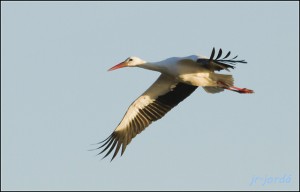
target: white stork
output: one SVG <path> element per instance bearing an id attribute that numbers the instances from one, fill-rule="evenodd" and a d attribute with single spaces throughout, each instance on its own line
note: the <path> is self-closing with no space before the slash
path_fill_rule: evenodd
<path id="1" fill-rule="evenodd" d="M 147 62 L 137 57 L 131 57 L 109 69 L 109 71 L 125 67 L 137 67 L 160 72 L 161 74 L 157 80 L 139 97 L 131 104 L 120 123 L 109 137 L 98 144 L 105 142 L 98 149 L 104 147 L 100 154 L 107 150 L 109 150 L 103 158 L 107 157 L 115 148 L 115 151 L 112 157 L 111 161 L 115 158 L 120 148 L 122 147 L 121 156 L 123 154 L 127 146 L 135 136 L 141 132 L 152 122 L 162 118 L 165 114 L 195 91 L 200 85 L 207 93 L 217 93 L 222 91 L 225 89 L 241 93 L 253 93 L 252 89 L 240 88 L 233 86 L 234 81 L 232 75 L 214 73 L 216 71 L 234 69 L 234 64 L 239 63 L 248 63 L 243 60 L 236 60 L 237 56 L 231 59 L 227 59 L 231 53 L 229 52 L 221 60 L 222 50 L 220 49 L 216 58 L 214 60 L 215 49 L 213 48 L 210 58 L 194 55 L 183 57 L 173 57 L 157 62 Z"/>

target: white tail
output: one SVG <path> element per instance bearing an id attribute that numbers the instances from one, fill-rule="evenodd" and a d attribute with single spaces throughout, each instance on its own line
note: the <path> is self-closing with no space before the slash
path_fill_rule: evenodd
<path id="1" fill-rule="evenodd" d="M 220 74 L 212 73 L 213 74 L 209 74 L 211 75 L 213 80 L 217 82 L 221 82 L 221 84 L 223 84 L 229 87 L 233 86 L 234 82 L 233 76 L 231 75 L 224 74 Z"/>
<path id="2" fill-rule="evenodd" d="M 219 87 L 205 86 L 202 88 L 208 93 L 218 93 L 224 91 L 224 88 Z"/>

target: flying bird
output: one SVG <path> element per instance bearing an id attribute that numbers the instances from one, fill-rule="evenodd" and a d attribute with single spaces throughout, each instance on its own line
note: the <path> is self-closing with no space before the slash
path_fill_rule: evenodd
<path id="1" fill-rule="evenodd" d="M 153 122 L 163 117 L 165 114 L 195 91 L 200 85 L 207 93 L 219 93 L 225 89 L 239 93 L 244 94 L 254 93 L 254 91 L 246 88 L 235 87 L 232 75 L 215 73 L 215 71 L 234 69 L 236 63 L 248 63 L 244 60 L 236 60 L 237 56 L 231 59 L 226 59 L 231 55 L 230 50 L 221 60 L 222 53 L 222 49 L 220 49 L 215 59 L 215 49 L 213 48 L 210 58 L 204 57 L 205 56 L 192 55 L 185 57 L 173 57 L 157 62 L 147 62 L 137 57 L 131 57 L 109 69 L 108 71 L 110 71 L 126 67 L 138 67 L 159 72 L 161 73 L 157 80 L 139 97 L 130 105 L 122 120 L 110 136 L 99 144 L 103 144 L 96 149 L 104 148 L 99 154 L 107 151 L 106 155 L 102 158 L 106 157 L 114 150 L 111 161 L 115 158 L 121 148 L 121 156 L 122 156 L 127 146 L 136 135 L 140 133 Z"/>

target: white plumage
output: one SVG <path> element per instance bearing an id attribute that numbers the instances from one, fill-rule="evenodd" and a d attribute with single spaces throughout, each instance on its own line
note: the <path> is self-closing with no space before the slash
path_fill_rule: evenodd
<path id="1" fill-rule="evenodd" d="M 107 150 L 109 150 L 104 157 L 108 156 L 115 148 L 115 151 L 111 160 L 113 160 L 122 147 L 121 154 L 123 154 L 127 146 L 135 136 L 145 129 L 150 123 L 161 118 L 169 111 L 187 97 L 199 87 L 203 87 L 206 92 L 211 93 L 217 93 L 222 91 L 225 89 L 241 93 L 253 93 L 252 89 L 240 88 L 233 86 L 233 79 L 232 75 L 214 73 L 217 71 L 233 69 L 236 63 L 247 63 L 243 60 L 236 60 L 237 56 L 231 59 L 226 59 L 230 55 L 230 51 L 221 60 L 222 50 L 220 49 L 216 58 L 214 60 L 215 50 L 213 48 L 210 58 L 194 55 L 183 57 L 173 57 L 157 62 L 147 62 L 137 57 L 130 57 L 119 64 L 109 69 L 109 71 L 125 67 L 137 67 L 160 72 L 161 74 L 157 80 L 139 97 L 131 104 L 120 123 L 114 131 L 104 142 L 99 148 L 105 147 L 99 154 L 100 154 Z"/>

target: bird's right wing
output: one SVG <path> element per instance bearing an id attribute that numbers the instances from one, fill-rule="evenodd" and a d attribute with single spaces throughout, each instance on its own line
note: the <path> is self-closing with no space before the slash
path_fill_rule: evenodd
<path id="1" fill-rule="evenodd" d="M 98 148 L 105 147 L 99 154 L 103 153 L 104 151 L 109 150 L 103 158 L 107 157 L 115 148 L 115 151 L 111 160 L 113 160 L 122 146 L 122 150 L 121 155 L 123 154 L 127 146 L 135 136 L 145 129 L 150 123 L 157 120 L 161 118 L 169 111 L 183 100 L 189 96 L 196 88 L 198 87 L 178 82 L 175 78 L 162 74 L 142 95 L 131 104 L 120 123 L 114 131 L 106 140 L 102 141 L 104 144 Z"/>

